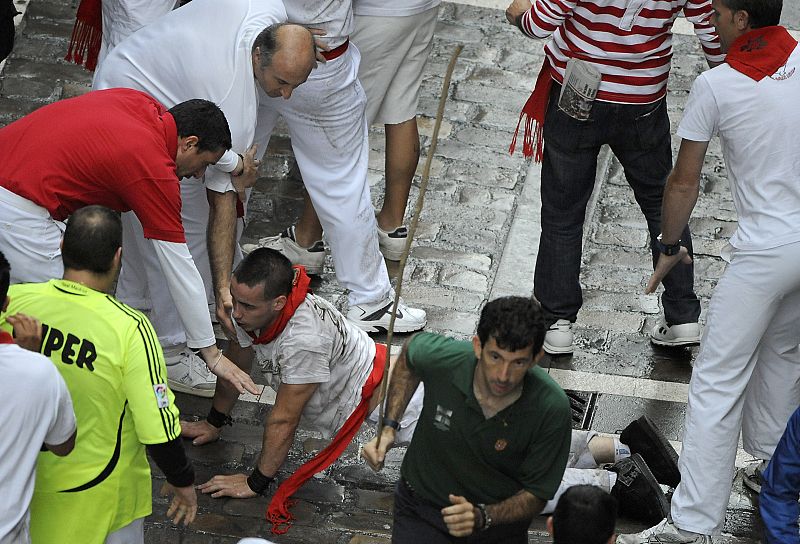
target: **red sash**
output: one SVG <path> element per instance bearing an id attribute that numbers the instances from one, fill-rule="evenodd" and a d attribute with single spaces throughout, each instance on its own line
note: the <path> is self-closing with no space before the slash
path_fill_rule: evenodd
<path id="1" fill-rule="evenodd" d="M 4 331 L 0 331 L 0 344 L 15 344 L 12 335 Z"/>
<path id="2" fill-rule="evenodd" d="M 738 37 L 730 47 L 725 60 L 732 68 L 756 81 L 772 76 L 785 64 L 798 43 L 783 26 L 769 26 L 752 30 Z"/>
<path id="3" fill-rule="evenodd" d="M 77 12 L 76 17 L 65 60 L 84 66 L 91 71 L 95 71 L 102 40 L 102 13 L 101 0 L 81 0 Z"/>
<path id="4" fill-rule="evenodd" d="M 552 69 L 548 58 L 546 58 L 539 74 L 532 93 L 524 105 L 508 152 L 513 155 L 521 122 L 525 118 L 523 145 L 523 153 L 526 158 L 533 157 L 534 162 L 539 163 L 543 160 L 543 128 L 553 81 Z"/>
<path id="5" fill-rule="evenodd" d="M 382 344 L 376 344 L 376 352 L 371 372 L 362 388 L 361 401 L 336 434 L 330 444 L 305 463 L 293 474 L 283 481 L 272 498 L 266 513 L 266 520 L 272 524 L 272 534 L 285 534 L 291 527 L 291 520 L 295 518 L 289 510 L 295 502 L 289 498 L 309 479 L 315 474 L 325 469 L 333 463 L 348 446 L 368 415 L 368 410 L 371 397 L 380 384 L 382 379 L 386 360 L 387 347 Z"/>

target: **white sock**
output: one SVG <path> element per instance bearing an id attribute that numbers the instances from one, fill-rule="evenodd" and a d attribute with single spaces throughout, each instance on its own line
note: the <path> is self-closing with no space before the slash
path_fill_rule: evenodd
<path id="1" fill-rule="evenodd" d="M 614 462 L 616 463 L 623 459 L 630 457 L 631 453 L 630 448 L 626 445 L 621 443 L 616 436 L 614 439 Z"/>

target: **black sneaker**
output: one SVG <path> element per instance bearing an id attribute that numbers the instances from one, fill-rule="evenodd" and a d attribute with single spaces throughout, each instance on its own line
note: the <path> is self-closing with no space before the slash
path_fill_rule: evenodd
<path id="1" fill-rule="evenodd" d="M 680 472 L 678 466 L 678 454 L 666 438 L 647 416 L 643 415 L 638 419 L 630 423 L 622 432 L 620 436 L 620 442 L 628 446 L 632 453 L 638 453 L 645 461 L 659 483 L 675 488 L 680 483 Z"/>
<path id="2" fill-rule="evenodd" d="M 645 462 L 640 455 L 634 454 L 630 457 L 622 460 L 612 466 L 610 470 L 618 474 L 617 480 L 610 493 L 617 499 L 620 513 L 630 518 L 652 524 L 657 523 L 669 515 L 669 504 L 666 497 L 658 483 Z"/>

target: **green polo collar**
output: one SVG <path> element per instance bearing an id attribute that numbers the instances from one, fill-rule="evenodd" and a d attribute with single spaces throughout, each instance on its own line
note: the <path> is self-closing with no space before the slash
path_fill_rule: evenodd
<path id="1" fill-rule="evenodd" d="M 536 403 L 532 402 L 538 379 L 535 372 L 542 372 L 535 364 L 526 374 L 523 384 L 523 390 L 519 399 L 494 416 L 502 414 L 508 416 L 518 414 L 534 412 Z M 462 365 L 454 369 L 453 378 L 453 384 L 465 395 L 465 405 L 481 414 L 484 414 L 475 396 L 473 386 L 474 375 L 478 360 L 473 358 L 474 364 L 470 365 Z"/>

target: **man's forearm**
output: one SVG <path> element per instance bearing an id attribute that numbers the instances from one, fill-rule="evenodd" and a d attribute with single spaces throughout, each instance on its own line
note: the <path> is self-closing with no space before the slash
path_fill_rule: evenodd
<path id="1" fill-rule="evenodd" d="M 392 370 L 390 379 L 389 390 L 387 397 L 387 407 L 385 413 L 387 417 L 396 421 L 400 421 L 404 413 L 411 398 L 419 385 L 420 380 L 411 370 L 407 364 L 407 352 L 408 340 L 404 345 L 402 351 L 395 364 Z"/>
<path id="2" fill-rule="evenodd" d="M 674 170 L 669 178 L 665 189 L 662 206 L 662 222 L 661 226 L 662 240 L 665 244 L 674 244 L 680 239 L 684 229 L 687 224 L 698 197 L 699 191 L 699 180 L 694 183 L 690 180 L 677 178 L 677 174 Z"/>
<path id="3" fill-rule="evenodd" d="M 209 205 L 209 223 L 207 235 L 207 242 L 215 295 L 222 289 L 229 287 L 236 241 L 236 208 L 237 196 L 236 192 L 230 191 L 223 193 L 207 190 L 207 194 Z"/>
<path id="4" fill-rule="evenodd" d="M 257 466 L 263 475 L 274 477 L 278 470 L 285 460 L 294 438 L 299 421 L 281 420 L 274 420 L 268 418 L 263 437 L 262 449 Z"/>
<path id="5" fill-rule="evenodd" d="M 491 518 L 493 525 L 500 524 L 511 523 L 531 518 L 541 512 L 545 506 L 546 502 L 527 491 L 523 490 L 505 500 L 497 503 L 486 505 L 487 512 Z"/>

